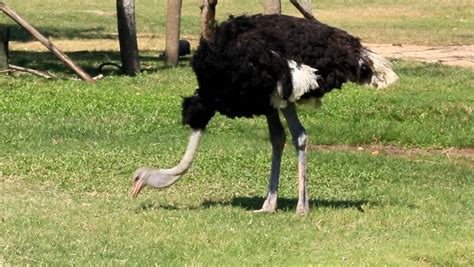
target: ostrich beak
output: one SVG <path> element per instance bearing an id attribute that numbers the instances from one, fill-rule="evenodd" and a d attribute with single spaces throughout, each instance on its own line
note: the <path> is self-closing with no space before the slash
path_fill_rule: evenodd
<path id="1" fill-rule="evenodd" d="M 134 184 L 133 190 L 132 193 L 132 197 L 135 198 L 137 197 L 143 187 L 143 181 L 139 180 L 137 180 Z"/>

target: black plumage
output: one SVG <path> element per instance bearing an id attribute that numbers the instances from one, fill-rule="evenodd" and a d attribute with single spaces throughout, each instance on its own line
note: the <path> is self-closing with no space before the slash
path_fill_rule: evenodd
<path id="1" fill-rule="evenodd" d="M 359 39 L 350 35 L 344 31 L 316 21 L 282 15 L 255 15 L 231 18 L 216 27 L 214 38 L 209 41 L 201 40 L 200 45 L 192 59 L 192 66 L 197 78 L 199 86 L 195 95 L 185 99 L 183 105 L 183 122 L 194 128 L 204 128 L 215 110 L 230 117 L 248 117 L 267 114 L 275 109 L 268 100 L 279 80 L 282 84 L 283 91 L 282 98 L 287 99 L 292 93 L 292 79 L 288 63 L 290 59 L 317 69 L 319 88 L 307 93 L 301 98 L 320 97 L 335 88 L 340 88 L 346 81 L 365 83 L 373 73 L 368 60 L 363 60 L 363 47 Z"/>

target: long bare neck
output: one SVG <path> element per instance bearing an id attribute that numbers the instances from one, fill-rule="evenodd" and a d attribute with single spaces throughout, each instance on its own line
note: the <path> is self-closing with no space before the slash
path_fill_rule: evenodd
<path id="1" fill-rule="evenodd" d="M 179 164 L 172 168 L 164 170 L 167 173 L 171 175 L 175 175 L 180 176 L 187 172 L 187 171 L 191 166 L 194 159 L 196 155 L 197 149 L 199 145 L 202 135 L 202 130 L 197 130 L 193 129 L 190 136 L 188 145 L 184 155 L 182 159 L 179 163 Z"/>
<path id="2" fill-rule="evenodd" d="M 202 130 L 195 130 L 193 129 L 190 136 L 188 145 L 185 153 L 181 161 L 174 167 L 167 169 L 154 169 L 156 168 L 145 167 L 138 169 L 134 175 L 134 177 L 138 177 L 142 176 L 146 177 L 144 184 L 154 188 L 163 188 L 168 187 L 172 185 L 178 181 L 187 171 L 191 166 L 196 154 L 202 135 Z"/>

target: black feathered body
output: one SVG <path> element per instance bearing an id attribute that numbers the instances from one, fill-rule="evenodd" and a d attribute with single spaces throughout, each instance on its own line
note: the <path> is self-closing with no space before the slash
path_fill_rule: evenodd
<path id="1" fill-rule="evenodd" d="M 256 15 L 231 18 L 217 26 L 212 41 L 201 40 L 200 45 L 192 59 L 192 67 L 196 75 L 199 87 L 193 96 L 183 99 L 183 122 L 194 128 L 204 129 L 216 111 L 229 117 L 248 117 L 267 114 L 275 110 L 270 100 L 277 87 L 281 88 L 280 94 L 283 99 L 288 99 L 293 93 L 292 73 L 288 64 L 289 60 L 312 67 L 316 70 L 318 87 L 308 91 L 300 98 L 320 97 L 335 88 L 339 88 L 347 81 L 366 83 L 372 75 L 371 62 L 363 56 L 365 49 L 358 39 L 339 29 L 314 21 L 282 15 Z"/>

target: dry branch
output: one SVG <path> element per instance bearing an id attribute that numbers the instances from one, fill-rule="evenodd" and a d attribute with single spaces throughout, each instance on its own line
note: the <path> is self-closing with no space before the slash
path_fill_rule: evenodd
<path id="1" fill-rule="evenodd" d="M 311 10 L 309 10 L 305 9 L 302 5 L 301 0 L 290 0 L 291 3 L 297 8 L 300 13 L 302 13 L 305 18 L 310 20 L 317 21 L 318 21 L 312 14 Z"/>
<path id="2" fill-rule="evenodd" d="M 0 2 L 0 10 L 16 22 L 27 31 L 32 35 L 62 61 L 72 70 L 75 72 L 84 80 L 91 83 L 95 82 L 89 74 L 88 74 L 72 61 L 66 54 L 61 51 L 43 35 L 14 11 L 7 6 L 2 2 Z"/>
<path id="3" fill-rule="evenodd" d="M 16 71 L 24 72 L 32 74 L 46 79 L 54 79 L 55 77 L 49 74 L 36 70 L 32 69 L 9 64 L 8 67 L 9 68 L 8 70 L 9 72 Z"/>

